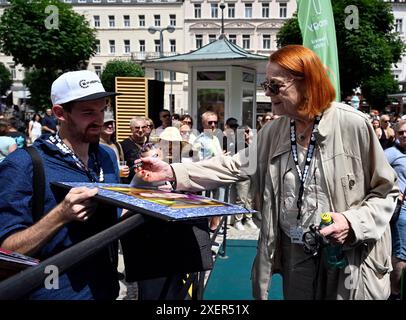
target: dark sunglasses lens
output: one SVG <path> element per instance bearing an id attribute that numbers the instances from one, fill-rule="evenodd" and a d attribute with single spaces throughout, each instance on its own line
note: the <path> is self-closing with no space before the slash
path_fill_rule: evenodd
<path id="1" fill-rule="evenodd" d="M 216 121 L 209 121 L 208 124 L 210 125 L 215 124 L 213 125 L 217 125 L 218 122 Z"/>
<path id="2" fill-rule="evenodd" d="M 275 83 L 263 82 L 261 85 L 263 89 L 265 92 L 269 90 L 271 93 L 276 95 L 279 94 L 281 85 Z"/>
<path id="3" fill-rule="evenodd" d="M 269 89 L 271 92 L 271 93 L 276 95 L 279 94 L 280 90 L 281 85 L 280 87 L 280 85 L 275 83 L 271 83 L 270 85 L 269 83 Z"/>

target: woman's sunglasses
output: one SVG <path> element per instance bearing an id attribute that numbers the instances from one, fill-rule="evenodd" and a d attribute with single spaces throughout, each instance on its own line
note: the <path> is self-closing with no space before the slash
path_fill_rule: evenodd
<path id="1" fill-rule="evenodd" d="M 272 94 L 277 95 L 280 93 L 280 88 L 286 85 L 284 84 L 277 83 L 273 82 L 265 81 L 260 84 L 264 91 L 266 92 L 269 90 Z M 288 82 L 293 82 L 294 79 L 293 79 Z"/>

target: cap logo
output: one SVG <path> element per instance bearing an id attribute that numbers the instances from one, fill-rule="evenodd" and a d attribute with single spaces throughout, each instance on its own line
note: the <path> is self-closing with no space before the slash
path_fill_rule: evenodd
<path id="1" fill-rule="evenodd" d="M 79 83 L 80 87 L 84 88 L 88 88 L 91 84 L 96 83 L 100 83 L 100 81 L 98 80 L 80 80 Z"/>

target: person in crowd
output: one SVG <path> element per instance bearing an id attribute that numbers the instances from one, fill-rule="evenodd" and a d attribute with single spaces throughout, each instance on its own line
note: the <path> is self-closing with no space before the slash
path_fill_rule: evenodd
<path id="1" fill-rule="evenodd" d="M 192 147 L 195 160 L 200 160 L 209 159 L 216 156 L 223 154 L 223 151 L 219 140 L 215 134 L 219 132 L 218 125 L 218 116 L 215 112 L 209 111 L 205 111 L 201 116 L 203 131 L 195 140 Z M 216 230 L 220 222 L 221 217 L 212 217 L 210 220 L 210 225 L 209 227 L 211 231 Z M 218 188 L 214 188 L 213 190 L 206 192 L 206 196 L 211 197 L 218 200 L 220 196 L 220 192 Z"/>
<path id="2" fill-rule="evenodd" d="M 114 141 L 115 127 L 115 120 L 112 115 L 108 112 L 104 112 L 104 122 L 102 130 L 101 130 L 99 143 L 107 146 L 113 150 L 116 156 L 116 159 L 119 165 L 120 169 L 120 177 L 124 179 L 128 177 L 130 172 L 128 165 L 120 165 L 124 159 L 124 153 L 122 148 L 119 143 Z"/>
<path id="3" fill-rule="evenodd" d="M 43 119 L 42 120 L 42 133 L 53 134 L 55 134 L 57 130 L 58 121 L 57 120 L 53 114 L 53 112 L 51 108 L 47 108 L 46 111 L 46 113 Z"/>
<path id="4" fill-rule="evenodd" d="M 207 111 L 201 115 L 202 122 L 203 132 L 197 137 L 193 144 L 193 148 L 197 156 L 197 160 L 209 159 L 210 158 L 219 155 L 223 153 L 221 145 L 217 136 L 216 135 L 218 132 L 218 117 L 216 113 L 211 111 Z"/>
<path id="5" fill-rule="evenodd" d="M 193 144 L 198 134 L 199 134 L 196 129 L 193 128 L 193 119 L 189 114 L 185 114 L 180 117 L 181 124 L 183 125 L 187 125 L 189 126 L 191 130 L 189 136 L 189 141 L 187 141 L 191 144 Z"/>
<path id="6" fill-rule="evenodd" d="M 247 179 L 235 183 L 235 190 L 236 196 L 235 203 L 249 210 L 253 209 L 253 196 L 250 192 L 250 188 L 251 180 Z M 234 216 L 234 227 L 238 230 L 244 230 L 246 225 L 247 226 L 252 229 L 258 229 L 257 225 L 254 223 L 252 213 L 247 213 L 243 214 L 239 214 Z M 251 129 L 247 124 L 243 126 L 239 126 L 238 129 L 244 132 L 244 147 L 247 149 L 252 142 L 253 138 L 253 133 Z"/>
<path id="7" fill-rule="evenodd" d="M 279 116 L 275 114 L 272 112 L 267 112 L 264 116 L 263 118 L 262 127 L 266 124 L 271 122 L 273 120 L 278 118 Z"/>
<path id="8" fill-rule="evenodd" d="M 25 149 L 19 149 L 8 156 L 0 165 L 0 181 L 7 181 L 7 188 L 0 188 L 0 247 L 44 260 L 78 243 L 116 223 L 118 218 L 117 209 L 106 205 L 97 205 L 92 199 L 98 192 L 97 188 L 91 189 L 82 187 L 72 188 L 63 199 L 51 186 L 51 182 L 75 181 L 80 182 L 118 183 L 118 168 L 114 153 L 110 148 L 98 143 L 103 124 L 103 111 L 105 107 L 105 97 L 116 93 L 105 91 L 98 76 L 93 72 L 82 70 L 64 73 L 53 82 L 51 89 L 52 110 L 61 124 L 60 130 L 52 135 L 43 135 L 34 142 L 33 146 L 40 157 L 44 168 L 45 180 L 44 213 L 33 212 L 31 206 L 33 200 L 33 162 Z M 112 263 L 111 249 L 105 247 L 82 262 L 78 267 L 69 269 L 58 276 L 58 286 L 52 289 L 46 288 L 45 284 L 31 292 L 28 298 L 54 300 L 116 299 L 119 291 L 116 266 Z M 88 86 L 80 86 L 85 82 Z"/>
<path id="9" fill-rule="evenodd" d="M 27 143 L 27 139 L 25 133 L 22 132 L 17 129 L 21 126 L 20 125 L 21 121 L 17 118 L 16 117 L 12 117 L 8 119 L 9 127 L 8 129 L 7 136 L 11 137 L 16 141 L 17 147 L 18 148 L 22 148 L 26 147 Z"/>
<path id="10" fill-rule="evenodd" d="M 28 133 L 31 143 L 34 143 L 36 139 L 40 137 L 42 133 L 42 120 L 41 116 L 37 113 L 36 112 L 33 116 L 32 120 L 29 122 Z"/>
<path id="11" fill-rule="evenodd" d="M 145 131 L 146 141 L 149 142 L 151 142 L 149 141 L 154 139 L 152 139 L 155 135 L 155 126 L 153 120 L 148 117 L 145 117 L 146 124 L 147 128 L 143 131 Z M 150 141 L 154 143 L 157 141 Z"/>
<path id="12" fill-rule="evenodd" d="M 124 153 L 124 159 L 129 167 L 130 168 L 130 172 L 128 177 L 122 179 L 124 183 L 129 183 L 135 174 L 134 169 L 134 161 L 140 157 L 140 150 L 143 144 L 147 142 L 147 138 L 145 134 L 147 129 L 147 123 L 144 117 L 133 117 L 130 122 L 131 135 L 127 138 L 120 142 L 122 148 Z"/>
<path id="13" fill-rule="evenodd" d="M 0 164 L 9 154 L 17 149 L 17 145 L 15 140 L 11 137 L 7 136 L 8 131 L 9 127 L 9 122 L 5 120 L 1 119 L 0 120 Z"/>
<path id="14" fill-rule="evenodd" d="M 175 113 L 173 114 L 172 115 L 172 123 L 171 125 L 177 128 L 179 128 L 181 126 L 180 115 L 176 113 Z"/>
<path id="15" fill-rule="evenodd" d="M 172 121 L 171 114 L 169 110 L 163 109 L 163 110 L 159 112 L 159 117 L 162 125 L 157 128 L 156 129 L 155 133 L 159 138 L 159 136 L 165 128 L 172 126 Z"/>
<path id="16" fill-rule="evenodd" d="M 262 127 L 262 123 L 263 117 L 264 116 L 261 115 L 257 116 L 256 123 L 256 128 L 258 132 Z"/>
<path id="17" fill-rule="evenodd" d="M 385 114 L 380 117 L 380 127 L 376 129 L 375 130 L 381 145 L 384 150 L 394 145 L 395 141 L 395 134 L 394 130 L 390 127 L 390 116 Z"/>
<path id="18" fill-rule="evenodd" d="M 181 144 L 181 161 L 184 162 L 192 162 L 193 160 L 193 146 L 190 142 L 190 137 L 192 133 L 193 135 L 191 128 L 188 124 L 183 124 L 179 129 L 180 134 L 182 139 Z"/>
<path id="19" fill-rule="evenodd" d="M 380 128 L 380 123 L 379 118 L 375 116 L 374 118 L 373 116 L 371 123 L 374 129 L 375 133 L 379 140 L 380 137 L 379 134 L 381 133 Z"/>
<path id="20" fill-rule="evenodd" d="M 397 143 L 392 147 L 385 150 L 385 154 L 390 164 L 396 172 L 399 179 L 399 186 L 401 194 L 398 200 L 401 206 L 399 215 L 396 221 L 392 225 L 392 260 L 393 270 L 391 273 L 391 294 L 390 299 L 400 299 L 401 283 L 401 278 L 402 274 L 406 268 L 406 204 L 404 201 L 406 186 L 406 120 L 402 120 L 396 124 L 395 129 Z"/>
<path id="21" fill-rule="evenodd" d="M 238 120 L 232 117 L 231 117 L 226 120 L 226 122 L 224 126 L 222 146 L 224 152 L 233 155 L 237 152 L 237 138 L 236 131 L 239 126 L 238 121 Z"/>
<path id="22" fill-rule="evenodd" d="M 282 116 L 262 128 L 258 137 L 258 150 L 250 150 L 249 158 L 244 157 L 246 149 L 233 157 L 221 155 L 196 163 L 170 164 L 151 158 L 143 158 L 143 166 L 137 174 L 147 181 L 173 180 L 177 190 L 200 190 L 209 189 L 251 177 L 251 191 L 261 197 L 257 210 L 261 210 L 261 229 L 252 274 L 253 294 L 256 299 L 268 299 L 269 283 L 273 273 L 281 272 L 283 279 L 284 299 L 386 299 L 390 296 L 391 246 L 390 221 L 399 192 L 396 182 L 396 174 L 389 164 L 367 117 L 350 106 L 335 102 L 334 88 L 322 63 L 314 52 L 300 45 L 287 45 L 271 54 L 266 70 L 266 81 L 262 84 L 267 96 L 271 97 L 275 114 Z M 321 237 L 329 240 L 330 245 L 342 246 L 341 266 L 327 264 L 325 259 L 326 251 L 319 248 Z M 334 223 L 318 231 L 319 236 L 309 228 L 313 224 L 320 225 L 321 213 L 330 212 Z M 303 233 L 309 231 L 308 235 L 303 243 Z"/>

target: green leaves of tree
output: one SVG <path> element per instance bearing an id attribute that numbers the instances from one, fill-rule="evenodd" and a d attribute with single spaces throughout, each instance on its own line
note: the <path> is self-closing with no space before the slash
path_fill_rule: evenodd
<path id="1" fill-rule="evenodd" d="M 0 62 L 0 95 L 5 95 L 7 91 L 8 90 L 9 90 L 12 84 L 12 80 L 11 75 L 8 69 L 4 64 Z"/>
<path id="2" fill-rule="evenodd" d="M 135 62 L 124 60 L 114 59 L 107 62 L 107 63 L 103 72 L 101 76 L 101 80 L 104 87 L 106 91 L 115 91 L 115 77 L 144 77 L 144 72 L 140 65 L 133 63 Z"/>
<path id="3" fill-rule="evenodd" d="M 0 20 L 0 51 L 13 57 L 16 64 L 20 63 L 27 69 L 34 69 L 36 81 L 41 81 L 45 84 L 54 80 L 59 72 L 69 70 L 76 70 L 81 68 L 91 56 L 95 55 L 96 45 L 95 31 L 89 27 L 85 17 L 74 12 L 70 6 L 58 0 L 10 0 L 10 6 L 6 8 Z M 43 101 L 43 97 L 48 94 L 47 106 L 49 106 L 49 87 L 36 98 L 38 86 L 31 81 L 32 77 L 28 77 L 25 82 L 29 87 L 31 94 L 31 101 Z M 57 19 L 52 21 L 52 26 L 58 28 L 50 28 L 46 22 L 50 20 L 50 16 L 57 14 Z M 47 12 L 51 5 L 57 8 L 58 12 L 52 10 Z M 37 110 L 41 106 L 34 105 Z"/>

